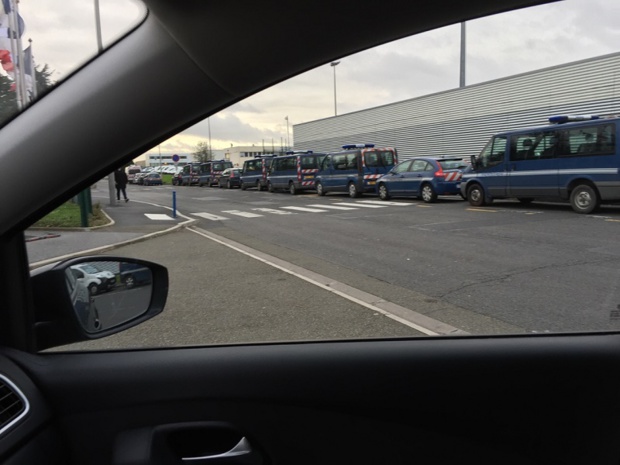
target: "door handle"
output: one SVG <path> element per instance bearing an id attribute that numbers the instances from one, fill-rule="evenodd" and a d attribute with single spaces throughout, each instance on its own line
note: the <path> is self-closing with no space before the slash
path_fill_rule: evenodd
<path id="1" fill-rule="evenodd" d="M 242 437 L 238 444 L 228 451 L 220 454 L 208 455 L 200 457 L 183 457 L 182 461 L 190 463 L 197 461 L 205 461 L 221 459 L 225 459 L 244 455 L 248 455 L 252 453 L 252 448 L 248 441 L 245 437 Z"/>
<path id="2" fill-rule="evenodd" d="M 219 422 L 192 422 L 186 423 L 167 424 L 136 429 L 123 432 L 116 438 L 113 465 L 260 465 L 264 463 L 263 453 L 252 446 L 246 436 L 230 424 Z"/>

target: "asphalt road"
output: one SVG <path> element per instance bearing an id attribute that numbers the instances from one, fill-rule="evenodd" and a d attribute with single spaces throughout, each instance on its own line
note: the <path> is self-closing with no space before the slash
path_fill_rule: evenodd
<path id="1" fill-rule="evenodd" d="M 130 186 L 130 198 L 170 205 L 174 189 L 179 212 L 198 220 L 197 227 L 354 287 L 471 334 L 595 331 L 618 328 L 620 249 L 616 239 L 620 226 L 620 208 L 607 206 L 595 215 L 577 215 L 566 205 L 536 203 L 527 206 L 508 201 L 483 208 L 473 208 L 458 198 L 446 198 L 430 205 L 414 199 L 395 199 L 385 203 L 370 195 L 354 200 L 344 195 L 291 194 L 192 187 L 152 187 Z M 197 337 L 179 337 L 186 344 L 421 335 L 404 325 L 332 296 L 316 298 L 316 290 L 303 293 L 307 284 L 246 256 L 239 262 L 239 253 L 229 249 L 224 253 L 210 240 L 186 230 L 126 248 L 129 255 L 150 259 L 170 267 L 173 278 L 168 309 L 159 318 L 168 322 L 173 333 L 181 328 Z M 175 338 L 168 333 L 158 336 L 165 345 Z M 268 275 L 269 279 L 258 284 L 259 278 Z"/>

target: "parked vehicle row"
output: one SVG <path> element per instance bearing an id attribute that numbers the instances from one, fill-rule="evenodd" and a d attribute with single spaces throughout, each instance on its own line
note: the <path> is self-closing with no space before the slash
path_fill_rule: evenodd
<path id="1" fill-rule="evenodd" d="M 410 158 L 399 163 L 396 149 L 389 147 L 378 148 L 371 144 L 344 145 L 342 151 L 327 153 L 307 151 L 290 152 L 282 156 L 266 155 L 245 161 L 242 168 L 233 168 L 231 162 L 221 161 L 189 165 L 172 182 L 176 184 L 250 188 L 287 191 L 294 195 L 304 190 L 315 190 L 321 197 L 330 192 L 346 192 L 353 198 L 365 193 L 376 194 L 384 201 L 394 197 L 417 197 L 428 203 L 436 202 L 438 196 L 459 195 L 473 206 L 489 205 L 494 199 L 515 198 L 524 203 L 540 200 L 569 202 L 575 212 L 592 213 L 604 201 L 608 203 L 620 203 L 620 155 L 616 143 L 620 116 L 578 115 L 551 116 L 548 125 L 504 132 L 494 135 L 479 155 L 468 158 L 443 156 Z M 217 172 L 215 166 L 226 170 Z"/>

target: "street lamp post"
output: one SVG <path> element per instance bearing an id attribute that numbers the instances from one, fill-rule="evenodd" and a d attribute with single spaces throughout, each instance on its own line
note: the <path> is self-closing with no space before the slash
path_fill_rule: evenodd
<path id="1" fill-rule="evenodd" d="M 285 118 L 287 125 L 287 151 L 291 150 L 290 149 L 289 129 L 289 119 L 287 115 Z"/>
<path id="2" fill-rule="evenodd" d="M 333 68 L 334 72 L 334 108 L 335 116 L 337 116 L 337 104 L 336 85 L 336 66 L 341 62 L 337 61 L 334 61 L 336 62 L 331 62 L 330 65 Z"/>

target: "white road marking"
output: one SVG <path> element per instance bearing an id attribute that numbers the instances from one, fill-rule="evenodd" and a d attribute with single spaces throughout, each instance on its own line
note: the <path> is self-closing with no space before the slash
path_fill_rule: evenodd
<path id="1" fill-rule="evenodd" d="M 222 213 L 226 213 L 247 218 L 253 218 L 265 216 L 249 212 L 245 212 L 237 210 L 229 210 L 227 211 L 222 211 Z"/>
<path id="2" fill-rule="evenodd" d="M 162 214 L 150 214 L 146 213 L 145 216 L 147 216 L 149 219 L 154 220 L 161 221 L 173 220 L 175 219 L 169 216 L 170 215 Z"/>
<path id="3" fill-rule="evenodd" d="M 383 205 L 383 206 L 387 205 L 396 206 L 409 206 L 413 204 L 407 203 L 396 202 L 382 201 L 362 200 L 363 201 L 359 201 L 359 203 L 366 204 L 379 205 Z"/>
<path id="4" fill-rule="evenodd" d="M 384 208 L 388 206 L 389 205 L 376 205 L 372 204 L 356 203 L 351 203 L 341 202 L 343 203 L 338 203 L 334 205 L 342 206 L 346 206 L 355 207 L 360 208 L 358 207 L 369 208 Z"/>
<path id="5" fill-rule="evenodd" d="M 224 220 L 228 220 L 229 218 L 216 215 L 207 213 L 192 213 L 192 215 L 200 217 L 206 219 L 214 221 Z"/>
<path id="6" fill-rule="evenodd" d="M 325 208 L 333 210 L 358 210 L 356 209 L 358 208 L 341 206 L 340 204 L 336 205 L 327 205 L 316 204 L 312 205 L 308 205 L 311 207 Z"/>
<path id="7" fill-rule="evenodd" d="M 292 206 L 288 206 L 286 207 L 282 207 L 280 208 L 286 209 L 295 210 L 299 211 L 316 213 L 321 212 L 327 212 L 327 210 L 314 208 L 298 207 Z"/>
<path id="8" fill-rule="evenodd" d="M 295 214 L 294 212 L 284 211 L 275 209 L 267 208 L 254 208 L 251 210 L 259 211 L 267 213 L 282 215 L 291 215 Z"/>
<path id="9" fill-rule="evenodd" d="M 310 271 L 298 266 L 231 240 L 201 229 L 188 228 L 188 230 L 246 255 L 316 286 L 383 315 L 423 333 L 430 336 L 441 335 L 466 335 L 467 333 L 457 328 L 414 311 L 397 305 L 383 299 L 316 273 Z"/>

